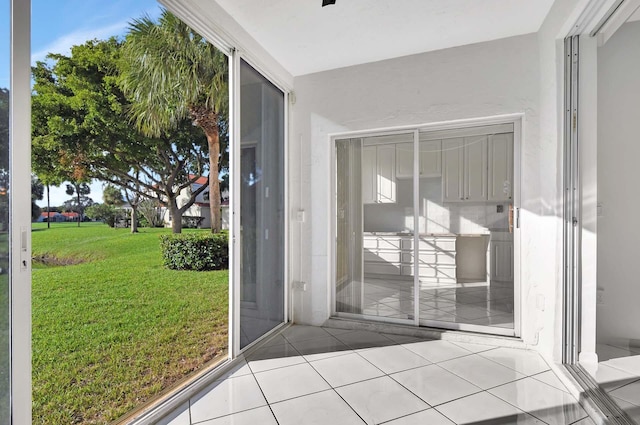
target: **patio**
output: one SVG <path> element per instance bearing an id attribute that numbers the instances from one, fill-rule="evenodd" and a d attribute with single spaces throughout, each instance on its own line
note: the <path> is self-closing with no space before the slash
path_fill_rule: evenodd
<path id="1" fill-rule="evenodd" d="M 358 330 L 349 330 L 295 325 L 288 328 L 253 351 L 223 378 L 211 384 L 159 423 L 165 425 L 277 424 L 281 425 L 318 424 L 508 424 L 592 424 L 592 421 L 538 353 L 519 349 L 441 340 L 430 340 Z"/>

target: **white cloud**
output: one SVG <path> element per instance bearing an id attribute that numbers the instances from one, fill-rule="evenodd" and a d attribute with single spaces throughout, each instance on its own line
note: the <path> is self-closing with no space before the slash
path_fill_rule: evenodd
<path id="1" fill-rule="evenodd" d="M 32 65 L 37 61 L 43 61 L 49 53 L 55 53 L 69 55 L 72 46 L 82 44 L 89 40 L 98 39 L 104 39 L 122 34 L 127 27 L 129 20 L 124 20 L 101 28 L 85 29 L 81 29 L 62 36 L 54 40 L 39 51 L 32 53 L 31 58 Z"/>

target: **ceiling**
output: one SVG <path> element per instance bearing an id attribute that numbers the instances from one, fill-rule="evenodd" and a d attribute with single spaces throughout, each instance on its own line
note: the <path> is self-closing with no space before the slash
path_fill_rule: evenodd
<path id="1" fill-rule="evenodd" d="M 554 0 L 337 0 L 335 5 L 321 7 L 322 0 L 216 0 L 239 24 L 294 76 L 397 57 L 535 32 L 539 29 Z"/>

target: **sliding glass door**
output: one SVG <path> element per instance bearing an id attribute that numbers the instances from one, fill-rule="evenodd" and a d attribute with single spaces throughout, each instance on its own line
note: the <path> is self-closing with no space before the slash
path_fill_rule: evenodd
<path id="1" fill-rule="evenodd" d="M 336 140 L 336 213 L 335 280 L 336 313 L 383 321 L 453 329 L 462 329 L 506 335 L 516 335 L 516 291 L 514 241 L 517 210 L 514 171 L 514 123 L 452 129 L 399 132 Z"/>
<path id="2" fill-rule="evenodd" d="M 239 234 L 240 250 L 239 254 L 240 264 L 240 312 L 239 337 L 241 350 L 280 324 L 284 322 L 285 240 L 284 178 L 285 174 L 284 147 L 285 130 L 284 123 L 285 112 L 284 103 L 284 93 L 243 60 L 240 60 L 240 158 L 239 162 L 240 188 L 240 229 Z"/>

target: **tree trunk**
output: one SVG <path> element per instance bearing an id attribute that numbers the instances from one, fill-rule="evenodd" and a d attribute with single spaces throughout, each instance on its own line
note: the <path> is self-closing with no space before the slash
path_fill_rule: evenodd
<path id="1" fill-rule="evenodd" d="M 173 233 L 181 233 L 182 229 L 182 214 L 177 206 L 176 199 L 169 199 L 169 205 L 171 216 L 171 225 Z"/>
<path id="2" fill-rule="evenodd" d="M 47 195 L 47 227 L 49 230 L 50 226 L 50 220 L 51 218 L 50 214 L 51 210 L 50 203 L 50 188 L 49 184 L 46 185 Z"/>
<path id="3" fill-rule="evenodd" d="M 131 233 L 136 233 L 138 232 L 137 221 L 137 204 L 134 208 L 134 205 L 130 205 L 132 206 L 130 218 L 131 218 Z"/>
<path id="4" fill-rule="evenodd" d="M 209 195 L 211 230 L 212 233 L 219 233 L 221 229 L 221 203 L 219 176 L 219 157 L 220 153 L 219 130 L 217 124 L 207 131 L 205 131 L 208 143 L 209 151 L 209 163 L 210 167 L 209 176 Z"/>
<path id="5" fill-rule="evenodd" d="M 221 229 L 220 189 L 219 178 L 219 162 L 220 148 L 219 133 L 218 116 L 217 112 L 203 105 L 196 106 L 194 105 L 189 108 L 194 124 L 202 128 L 207 138 L 209 153 L 209 201 L 211 221 L 211 229 L 212 233 L 218 233 Z"/>
<path id="6" fill-rule="evenodd" d="M 78 217 L 78 221 L 77 219 L 78 225 L 79 228 L 80 226 L 81 218 L 82 214 L 80 213 L 81 209 L 80 202 L 80 195 L 79 186 L 76 186 L 77 201 Z"/>

